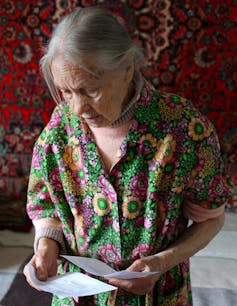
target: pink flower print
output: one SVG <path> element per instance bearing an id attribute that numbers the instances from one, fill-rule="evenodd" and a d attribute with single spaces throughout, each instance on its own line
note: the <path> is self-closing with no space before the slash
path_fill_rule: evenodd
<path id="1" fill-rule="evenodd" d="M 90 228 L 93 226 L 94 222 L 92 218 L 94 211 L 93 213 L 93 209 L 90 208 L 90 203 L 91 205 L 92 200 L 91 196 L 87 195 L 85 199 L 77 206 L 78 208 L 78 215 L 83 216 L 83 224 L 84 228 Z"/>
<path id="2" fill-rule="evenodd" d="M 119 226 L 119 222 L 117 220 L 113 220 L 112 226 L 115 231 L 115 232 L 119 232 L 120 228 Z"/>
<path id="3" fill-rule="evenodd" d="M 29 203 L 28 205 L 27 203 L 26 209 L 28 214 L 31 220 L 32 219 L 36 219 L 40 216 L 43 209 L 43 207 L 37 206 L 37 210 L 35 204 L 33 203 Z"/>
<path id="4" fill-rule="evenodd" d="M 58 167 L 56 167 L 50 174 L 50 182 L 54 187 L 57 190 L 61 190 L 63 189 L 61 180 L 60 176 L 60 172 Z"/>
<path id="5" fill-rule="evenodd" d="M 216 147 L 217 147 L 219 151 L 220 149 L 220 145 L 218 137 L 215 135 L 213 136 L 215 137 L 208 137 L 207 140 L 207 145 L 209 145 L 215 148 Z"/>
<path id="6" fill-rule="evenodd" d="M 134 197 L 138 197 L 141 201 L 142 200 L 146 199 L 147 193 L 147 189 L 148 185 L 147 178 L 146 174 L 142 173 L 140 173 L 132 178 L 129 187 L 131 188 L 132 194 Z"/>
<path id="7" fill-rule="evenodd" d="M 155 171 L 157 169 L 158 163 L 154 157 L 149 163 L 149 171 Z"/>
<path id="8" fill-rule="evenodd" d="M 198 192 L 202 190 L 203 188 L 204 190 L 204 184 L 203 179 L 197 179 L 195 182 L 195 187 L 194 185 L 195 188 Z"/>
<path id="9" fill-rule="evenodd" d="M 83 206 L 84 205 L 87 207 L 89 207 L 91 203 L 92 199 L 93 198 L 89 195 L 88 195 L 84 198 L 83 202 Z"/>
<path id="10" fill-rule="evenodd" d="M 148 97 L 142 96 L 139 102 L 140 105 L 145 106 L 150 104 L 149 99 L 146 98 Z"/>
<path id="11" fill-rule="evenodd" d="M 115 219 L 111 216 L 106 216 L 104 219 L 103 226 L 104 224 L 104 228 L 105 227 L 109 225 L 112 225 L 113 229 L 117 232 L 119 232 L 119 222 L 117 220 L 113 220 Z"/>
<path id="12" fill-rule="evenodd" d="M 167 97 L 166 102 L 168 104 L 170 108 L 174 108 L 179 109 L 183 108 L 186 103 L 186 99 L 176 95 L 172 94 L 171 94 Z"/>
<path id="13" fill-rule="evenodd" d="M 80 232 L 76 234 L 76 239 L 79 252 L 80 250 L 82 251 L 86 251 L 84 250 L 88 249 L 89 242 L 89 238 L 84 231 L 81 230 Z"/>
<path id="14" fill-rule="evenodd" d="M 55 112 L 48 124 L 48 126 L 50 129 L 55 127 L 59 125 L 61 120 L 61 117 L 60 112 L 56 112 L 56 114 Z"/>
<path id="15" fill-rule="evenodd" d="M 151 219 L 150 219 L 146 217 L 144 221 L 144 227 L 147 229 L 151 228 L 153 224 L 152 223 Z"/>
<path id="16" fill-rule="evenodd" d="M 228 190 L 228 189 L 225 188 L 222 176 L 221 174 L 217 174 L 213 179 L 211 185 L 210 192 L 209 190 L 209 195 L 212 197 L 222 196 L 227 194 Z"/>
<path id="17" fill-rule="evenodd" d="M 144 134 L 147 130 L 148 126 L 147 128 L 147 124 L 143 124 L 138 127 L 138 132 L 142 134 Z"/>
<path id="18" fill-rule="evenodd" d="M 187 272 L 189 271 L 189 265 L 190 267 L 189 262 L 189 260 L 185 260 L 185 261 L 181 263 L 181 265 L 184 271 Z"/>
<path id="19" fill-rule="evenodd" d="M 51 151 L 52 149 L 51 148 L 51 144 L 47 143 L 44 145 L 44 152 L 47 153 Z"/>
<path id="20" fill-rule="evenodd" d="M 146 255 L 146 256 L 150 254 L 151 248 L 152 247 L 145 243 L 143 243 L 141 244 L 135 248 L 132 252 L 132 259 L 134 260 L 140 258 L 145 255 Z"/>
<path id="21" fill-rule="evenodd" d="M 205 159 L 201 156 L 199 156 L 199 163 L 197 167 L 194 169 L 198 172 L 200 172 L 202 170 L 205 163 Z"/>
<path id="22" fill-rule="evenodd" d="M 107 185 L 107 182 L 104 176 L 99 176 L 98 181 L 98 185 L 103 189 L 105 189 Z"/>
<path id="23" fill-rule="evenodd" d="M 108 197 L 111 202 L 115 202 L 117 199 L 117 195 L 112 186 L 109 185 L 107 190 L 106 191 Z"/>
<path id="24" fill-rule="evenodd" d="M 36 151 L 33 155 L 32 160 L 32 167 L 37 170 L 40 170 L 39 156 L 37 152 Z"/>
<path id="25" fill-rule="evenodd" d="M 170 220 L 166 219 L 163 225 L 163 227 L 161 233 L 164 234 L 167 232 L 169 225 L 169 221 Z"/>
<path id="26" fill-rule="evenodd" d="M 132 119 L 131 122 L 132 131 L 133 130 L 137 130 L 138 125 L 138 121 L 136 119 Z"/>
<path id="27" fill-rule="evenodd" d="M 165 277 L 165 279 L 164 277 L 161 283 L 160 290 L 160 292 L 161 294 L 166 295 L 170 293 L 171 292 L 173 292 L 176 285 L 176 283 L 173 277 L 170 272 L 166 272 Z M 183 302 L 182 305 L 184 305 Z M 176 306 L 178 306 L 177 304 Z"/>
<path id="28" fill-rule="evenodd" d="M 104 176 L 99 176 L 98 183 L 98 184 L 107 195 L 109 199 L 111 202 L 115 202 L 117 199 L 117 195 L 113 188 L 107 181 Z"/>
<path id="29" fill-rule="evenodd" d="M 59 153 L 59 149 L 57 145 L 53 144 L 52 145 L 52 151 L 54 154 L 58 154 Z"/>
<path id="30" fill-rule="evenodd" d="M 106 216 L 104 219 L 104 226 L 111 225 L 112 225 L 113 220 L 111 216 Z"/>
<path id="31" fill-rule="evenodd" d="M 173 233 L 177 225 L 177 223 L 178 217 L 176 216 L 175 215 L 172 219 L 172 220 L 169 225 L 169 232 Z"/>
<path id="32" fill-rule="evenodd" d="M 37 193 L 37 198 L 41 200 L 50 199 L 51 201 L 50 197 L 47 187 L 41 182 L 32 187 L 35 189 L 35 193 Z M 33 188 L 31 187 L 33 186 L 29 186 L 29 189 Z"/>
<path id="33" fill-rule="evenodd" d="M 78 168 L 72 172 L 72 175 L 75 181 L 79 184 L 85 185 L 87 181 L 88 177 L 86 170 L 86 168 L 85 167 L 81 165 L 80 167 L 76 167 Z"/>
<path id="34" fill-rule="evenodd" d="M 75 239 L 73 234 L 71 233 L 68 233 L 64 234 L 67 241 L 71 241 L 70 242 L 74 241 L 74 239 Z"/>
<path id="35" fill-rule="evenodd" d="M 121 260 L 121 257 L 118 250 L 111 244 L 107 244 L 99 247 L 98 251 L 98 255 L 101 256 L 101 257 L 103 261 L 115 264 L 120 264 Z"/>
<path id="36" fill-rule="evenodd" d="M 59 170 L 62 172 L 65 172 L 66 171 L 65 164 L 62 158 L 58 159 Z"/>

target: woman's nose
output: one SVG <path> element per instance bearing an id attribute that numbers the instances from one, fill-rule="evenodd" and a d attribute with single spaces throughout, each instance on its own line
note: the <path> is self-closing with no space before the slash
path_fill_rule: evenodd
<path id="1" fill-rule="evenodd" d="M 86 97 L 82 97 L 78 95 L 74 95 L 71 100 L 70 103 L 70 107 L 73 113 L 74 113 L 79 116 L 83 114 L 84 113 L 86 113 L 89 108 L 90 108 L 88 99 Z"/>

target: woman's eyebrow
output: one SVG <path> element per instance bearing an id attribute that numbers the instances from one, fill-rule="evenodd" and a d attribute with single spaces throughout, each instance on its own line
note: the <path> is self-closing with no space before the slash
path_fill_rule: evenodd
<path id="1" fill-rule="evenodd" d="M 101 84 L 95 83 L 97 84 L 91 83 L 93 84 L 82 84 L 84 83 L 80 84 L 79 86 L 71 87 L 70 86 L 69 91 L 70 89 L 74 91 L 78 91 L 79 90 L 88 88 L 91 89 L 97 89 L 99 88 Z M 58 90 L 59 90 L 63 91 L 68 89 L 67 87 L 63 87 L 56 84 L 54 84 L 55 88 Z"/>

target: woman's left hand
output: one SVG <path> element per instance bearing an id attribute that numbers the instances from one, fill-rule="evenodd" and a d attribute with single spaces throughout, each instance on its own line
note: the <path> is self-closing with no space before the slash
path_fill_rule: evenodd
<path id="1" fill-rule="evenodd" d="M 127 270 L 132 272 L 157 272 L 157 274 L 146 276 L 139 278 L 130 279 L 126 280 L 124 279 L 110 278 L 108 279 L 109 283 L 110 284 L 137 295 L 144 295 L 148 293 L 151 293 L 160 274 L 158 270 L 157 269 L 157 258 L 154 256 L 149 256 L 136 260 Z"/>

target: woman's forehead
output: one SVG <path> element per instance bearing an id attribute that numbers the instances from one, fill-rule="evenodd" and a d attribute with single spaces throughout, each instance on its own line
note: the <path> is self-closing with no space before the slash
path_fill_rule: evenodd
<path id="1" fill-rule="evenodd" d="M 100 75 L 99 70 L 96 66 L 91 60 L 87 59 L 88 60 L 85 59 L 81 60 L 78 64 L 73 62 L 66 59 L 62 56 L 58 56 L 52 60 L 51 67 L 52 70 L 61 70 L 71 72 L 74 74 L 79 74 L 88 73 L 88 74 L 96 76 L 96 75 Z"/>
<path id="2" fill-rule="evenodd" d="M 51 69 L 53 76 L 55 85 L 59 85 L 66 82 L 73 83 L 93 81 L 99 81 L 102 77 L 102 73 L 98 74 L 98 72 L 90 66 L 90 68 L 85 67 L 85 68 L 75 64 L 62 58 L 63 57 L 58 57 L 53 60 L 51 65 Z"/>
<path id="3" fill-rule="evenodd" d="M 64 59 L 62 56 L 54 58 L 51 65 L 51 69 L 53 76 L 55 86 L 60 87 L 64 87 L 70 84 L 71 87 L 77 87 L 85 84 L 96 83 L 98 86 L 106 81 L 114 79 L 118 77 L 120 71 L 106 70 L 98 69 L 88 58 L 86 62 L 84 60 L 83 65 L 79 65 Z M 84 65 L 84 61 L 85 63 L 85 68 Z"/>

